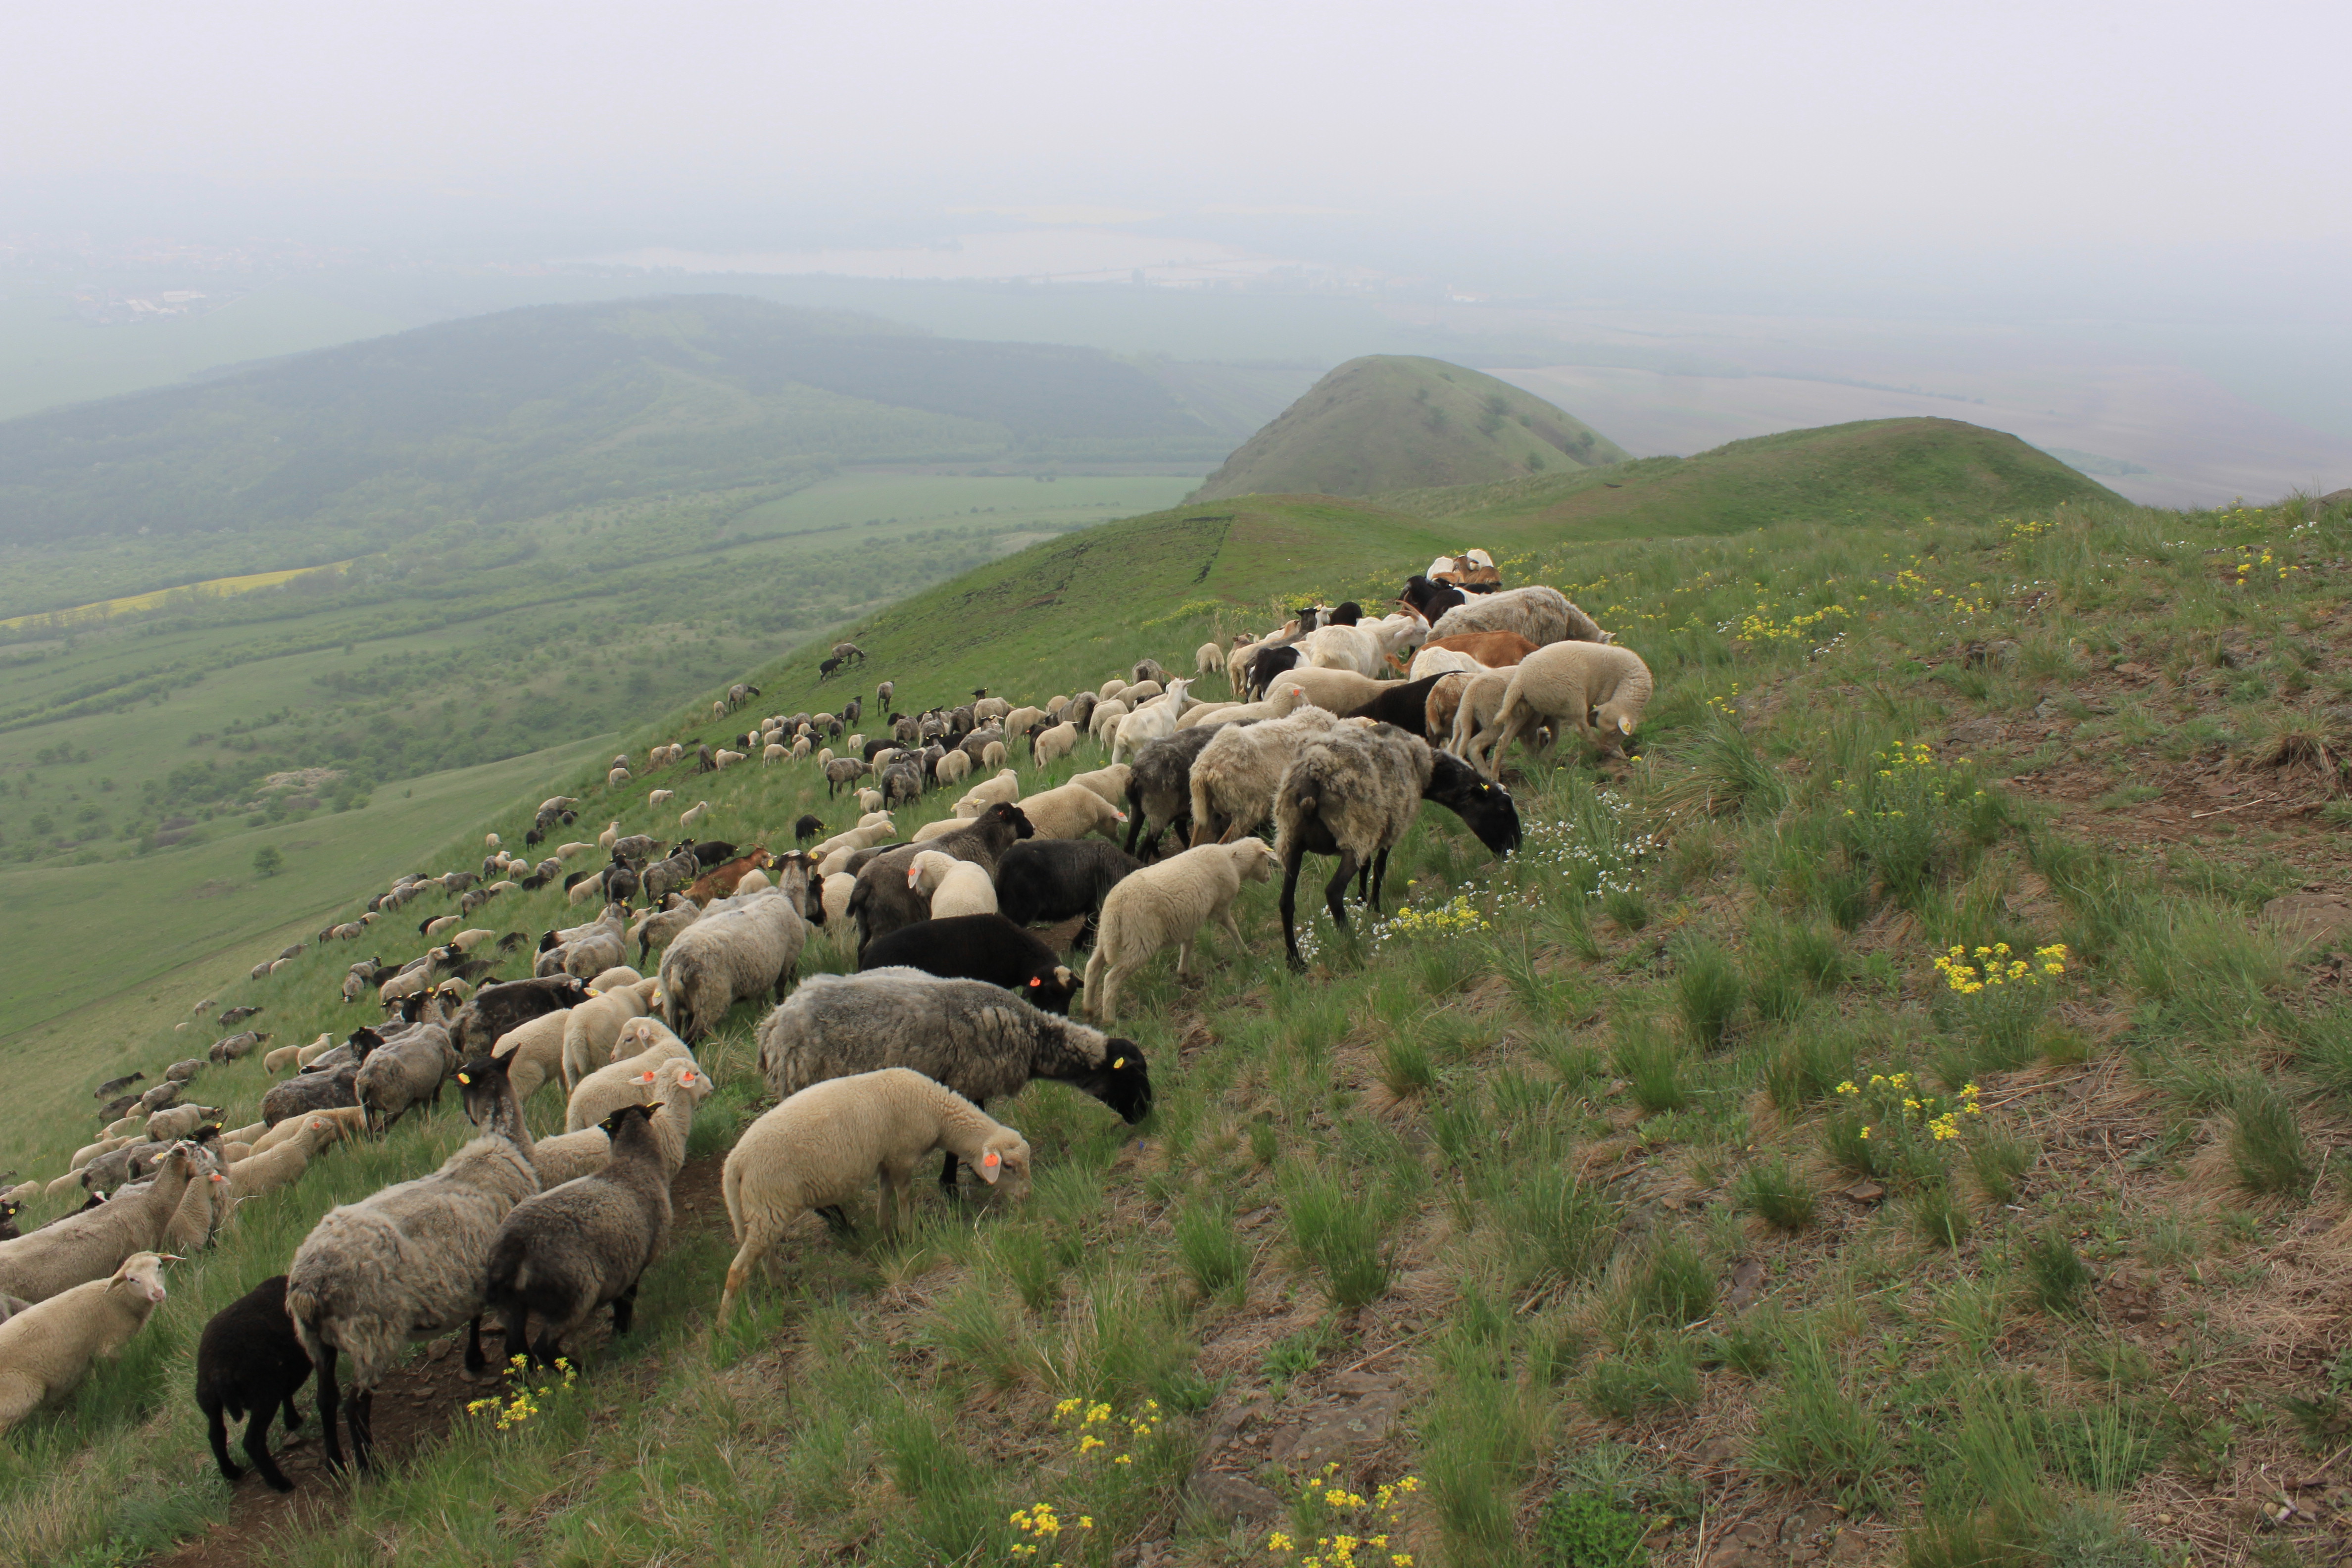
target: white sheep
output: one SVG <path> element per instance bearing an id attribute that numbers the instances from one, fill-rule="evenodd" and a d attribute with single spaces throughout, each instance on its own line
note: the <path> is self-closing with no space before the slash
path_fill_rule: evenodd
<path id="1" fill-rule="evenodd" d="M 1129 874 L 1113 887 L 1103 903 L 1096 947 L 1087 967 L 1082 994 L 1086 1009 L 1101 1022 L 1115 1019 L 1119 985 L 1167 946 L 1178 946 L 1177 977 L 1185 979 L 1201 929 L 1213 920 L 1223 925 L 1239 952 L 1245 947 L 1232 908 L 1244 882 L 1266 880 L 1280 862 L 1273 848 L 1259 838 L 1250 837 L 1196 847 Z"/>
<path id="2" fill-rule="evenodd" d="M 1210 641 L 1200 646 L 1195 654 L 1195 669 L 1198 676 L 1204 677 L 1214 674 L 1223 668 L 1225 651 L 1217 642 Z"/>
<path id="3" fill-rule="evenodd" d="M 1416 653 L 1408 669 L 1407 680 L 1416 681 L 1430 676 L 1445 673 L 1463 672 L 1473 674 L 1484 673 L 1488 668 L 1466 653 L 1457 649 L 1425 647 Z"/>
<path id="4" fill-rule="evenodd" d="M 1465 603 L 1443 613 L 1428 634 L 1433 639 L 1482 631 L 1510 631 L 1539 646 L 1571 640 L 1601 643 L 1613 642 L 1613 634 L 1604 632 L 1582 611 L 1554 588 L 1541 584 L 1484 595 L 1471 595 Z"/>
<path id="5" fill-rule="evenodd" d="M 849 900 L 856 887 L 856 877 L 837 871 L 823 877 L 820 893 L 820 903 L 825 917 L 825 928 L 838 938 L 846 933 L 854 936 L 853 923 L 849 916 Z"/>
<path id="6" fill-rule="evenodd" d="M 902 1210 L 911 1210 L 913 1170 L 931 1152 L 943 1149 L 969 1164 L 990 1184 L 1012 1176 L 1008 1194 L 1018 1195 L 1029 1181 L 1031 1155 L 1027 1141 L 950 1089 L 907 1068 L 890 1068 L 813 1083 L 770 1110 L 741 1134 L 722 1166 L 722 1193 L 739 1249 L 730 1267 L 717 1318 L 723 1325 L 752 1272 L 790 1224 L 806 1212 L 832 1210 L 862 1195 L 869 1180 L 879 1178 L 878 1220 L 885 1232 L 895 1233 Z"/>
<path id="7" fill-rule="evenodd" d="M 1418 647 L 1428 636 L 1427 626 L 1418 616 L 1398 615 L 1375 622 L 1321 627 L 1301 641 L 1302 662 L 1308 668 L 1350 670 L 1369 678 L 1377 677 L 1391 658 L 1407 647 Z"/>
<path id="8" fill-rule="evenodd" d="M 1018 807 L 1032 824 L 1035 839 L 1077 839 L 1097 832 L 1115 842 L 1118 837 L 1115 827 L 1127 822 L 1126 814 L 1086 784 L 1074 782 L 1019 800 Z"/>
<path id="9" fill-rule="evenodd" d="M 663 1062 L 674 1059 L 694 1060 L 690 1047 L 657 1018 L 644 1016 L 625 1023 L 614 1047 L 614 1059 L 583 1077 L 572 1089 L 566 1110 L 566 1132 L 593 1127 L 624 1105 L 645 1102 L 638 1098 L 639 1086 L 653 1083 L 653 1075 Z"/>
<path id="10" fill-rule="evenodd" d="M 1097 704 L 1089 721 L 1088 732 L 1091 739 L 1108 745 L 1117 731 L 1117 728 L 1131 710 L 1129 705 L 1123 701 L 1107 700 Z"/>
<path id="11" fill-rule="evenodd" d="M 971 772 L 972 763 L 968 753 L 961 750 L 944 752 L 933 768 L 935 780 L 939 784 L 947 784 L 961 782 Z"/>
<path id="12" fill-rule="evenodd" d="M 1148 742 L 1172 735 L 1183 710 L 1190 679 L 1178 679 L 1171 682 L 1165 693 L 1131 710 L 1120 722 L 1112 741 L 1111 760 L 1116 763 Z"/>
<path id="13" fill-rule="evenodd" d="M 668 1171 L 673 1177 L 684 1163 L 694 1110 L 712 1089 L 712 1080 L 688 1058 L 667 1059 L 637 1086 L 637 1102 L 659 1108 L 650 1120 Z M 593 1126 L 540 1140 L 531 1146 L 530 1156 L 544 1190 L 601 1169 L 610 1159 L 611 1140 L 600 1126 Z"/>
<path id="14" fill-rule="evenodd" d="M 908 836 L 908 843 L 921 844 L 970 826 L 971 818 L 952 816 L 922 825 Z"/>
<path id="15" fill-rule="evenodd" d="M 1490 778 L 1495 777 L 1507 746 L 1529 734 L 1542 720 L 1550 719 L 1559 733 L 1572 728 L 1605 749 L 1621 747 L 1630 737 L 1654 689 L 1653 675 L 1644 662 L 1630 649 L 1612 644 L 1569 641 L 1541 647 L 1517 665 L 1491 725 L 1475 733 L 1463 757 Z"/>
<path id="16" fill-rule="evenodd" d="M 303 1174 L 311 1157 L 340 1136 L 339 1124 L 316 1114 L 289 1120 L 298 1131 L 275 1142 L 268 1150 L 226 1163 L 226 1195 L 229 1202 L 237 1204 L 289 1184 Z"/>
<path id="17" fill-rule="evenodd" d="M 1127 786 L 1133 771 L 1131 763 L 1115 763 L 1099 769 L 1073 775 L 1066 784 L 1086 787 L 1112 805 L 1118 806 L 1125 802 Z"/>
<path id="18" fill-rule="evenodd" d="M 609 1063 L 624 1026 L 632 1019 L 643 1017 L 652 1011 L 660 984 L 657 976 L 601 993 L 559 1014 L 565 1020 L 562 1050 L 562 1077 L 567 1093 L 602 1064 Z M 517 1085 L 519 1100 L 525 1091 Z"/>
<path id="19" fill-rule="evenodd" d="M 648 806 L 656 809 L 668 804 L 676 795 L 675 790 L 667 788 L 652 790 L 647 798 Z"/>
<path id="20" fill-rule="evenodd" d="M 1001 741 L 991 741 L 982 746 L 979 762 L 982 767 L 993 769 L 1002 768 L 1008 760 L 1009 752 L 1005 744 Z"/>
<path id="21" fill-rule="evenodd" d="M 519 1101 L 525 1101 L 548 1081 L 562 1081 L 565 1034 L 570 1010 L 564 1009 L 541 1015 L 499 1035 L 491 1047 L 492 1057 L 512 1059 L 507 1072 Z"/>
<path id="22" fill-rule="evenodd" d="M 1472 676 L 1457 695 L 1454 725 L 1445 748 L 1466 761 L 1471 760 L 1472 742 L 1483 731 L 1491 730 L 1517 667 L 1508 669 L 1489 671 Z"/>
<path id="23" fill-rule="evenodd" d="M 1303 685 L 1280 677 L 1265 698 L 1254 703 L 1206 705 L 1190 711 L 1179 722 L 1179 731 L 1204 724 L 1222 725 L 1285 718 L 1308 701 Z"/>
<path id="24" fill-rule="evenodd" d="M 1042 769 L 1067 755 L 1075 749 L 1078 737 L 1076 726 L 1065 721 L 1039 733 L 1033 744 L 1033 760 L 1035 766 Z"/>
<path id="25" fill-rule="evenodd" d="M 1237 838 L 1271 816 L 1275 794 L 1284 769 L 1306 745 L 1344 721 L 1322 707 L 1301 706 L 1286 717 L 1252 724 L 1221 727 L 1202 748 L 1192 766 L 1190 779 L 1194 845 Z"/>
<path id="26" fill-rule="evenodd" d="M 681 814 L 678 820 L 682 829 L 690 829 L 706 817 L 712 809 L 710 803 L 705 799 Z"/>
<path id="27" fill-rule="evenodd" d="M 937 851 L 926 851 L 915 856 L 909 866 L 908 887 L 929 900 L 929 918 L 936 920 L 965 915 L 997 913 L 998 905 L 992 882 L 986 868 Z"/>
<path id="28" fill-rule="evenodd" d="M 1099 687 L 1097 692 L 1098 702 L 1107 702 L 1118 697 L 1129 689 L 1130 682 L 1123 677 L 1113 677 Z"/>
<path id="29" fill-rule="evenodd" d="M 976 817 L 992 805 L 1016 803 L 1022 795 L 1018 773 L 1007 767 L 989 779 L 971 787 L 954 805 L 953 814 L 960 817 Z"/>
<path id="30" fill-rule="evenodd" d="M 70 1394 L 85 1379 L 93 1360 L 114 1358 L 167 1296 L 161 1271 L 166 1257 L 144 1249 L 127 1258 L 108 1277 L 83 1283 L 22 1310 L 0 1322 L 0 1433 L 4 1433 L 33 1412 Z"/>
<path id="31" fill-rule="evenodd" d="M 854 793 L 859 809 L 863 812 L 872 813 L 880 810 L 886 804 L 881 791 L 871 787 L 860 787 Z"/>

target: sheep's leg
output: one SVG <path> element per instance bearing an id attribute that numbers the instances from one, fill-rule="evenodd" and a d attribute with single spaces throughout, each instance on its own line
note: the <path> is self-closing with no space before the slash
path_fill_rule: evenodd
<path id="1" fill-rule="evenodd" d="M 254 1468 L 273 1489 L 281 1493 L 291 1492 L 295 1488 L 277 1464 L 268 1447 L 268 1428 L 276 1411 L 268 1405 L 255 1411 L 248 1422 L 242 1446 Z M 215 1453 L 224 1460 L 224 1474 L 230 1474 L 220 1443 L 215 1442 Z"/>
<path id="2" fill-rule="evenodd" d="M 222 1405 L 206 1402 L 210 1445 L 223 1478 L 232 1484 L 241 1479 L 243 1472 L 229 1458 L 226 1414 Z M 248 1424 L 246 1444 L 249 1453 L 255 1441 L 255 1426 L 268 1418 L 267 1414 L 255 1417 L 255 1424 Z"/>
<path id="3" fill-rule="evenodd" d="M 290 1391 L 284 1395 L 282 1403 L 282 1414 L 284 1425 L 289 1432 L 298 1429 L 303 1423 L 305 1418 L 295 1404 L 293 1393 Z"/>
<path id="4" fill-rule="evenodd" d="M 507 1305 L 502 1311 L 504 1329 L 504 1354 L 509 1365 L 517 1356 L 525 1355 L 528 1350 L 527 1323 L 527 1309 L 519 1302 Z"/>
<path id="5" fill-rule="evenodd" d="M 337 1348 L 332 1343 L 321 1343 L 314 1357 L 314 1368 L 319 1385 L 318 1404 L 327 1461 L 331 1469 L 340 1471 L 345 1468 L 346 1461 L 338 1429 L 336 1415 L 340 1396 L 336 1382 Z"/>
<path id="6" fill-rule="evenodd" d="M 615 1298 L 613 1303 L 614 1332 L 616 1336 L 629 1331 L 633 1324 L 635 1302 L 642 1278 L 641 1273 L 621 1295 Z"/>
<path id="7" fill-rule="evenodd" d="M 1303 858 L 1303 850 L 1294 845 L 1285 857 L 1283 880 L 1278 901 L 1289 968 L 1295 973 L 1305 973 L 1307 967 L 1298 949 L 1296 932 L 1296 889 Z"/>
<path id="8" fill-rule="evenodd" d="M 1175 975 L 1180 981 L 1190 978 L 1191 960 L 1195 942 L 1194 938 L 1189 937 L 1179 943 Z"/>
<path id="9" fill-rule="evenodd" d="M 723 1327 L 742 1288 L 749 1280 L 752 1269 L 761 1261 L 772 1242 L 763 1221 L 755 1218 L 747 1227 L 747 1235 L 729 1268 L 717 1317 L 717 1326 Z"/>
<path id="10" fill-rule="evenodd" d="M 373 1469 L 373 1400 L 374 1390 L 371 1388 L 352 1394 L 346 1413 L 346 1420 L 350 1428 L 354 1459 L 359 1470 L 372 1473 Z"/>
<path id="11" fill-rule="evenodd" d="M 951 1150 L 945 1152 L 940 1180 L 940 1184 L 944 1194 L 952 1201 L 961 1197 L 958 1157 Z"/>
<path id="12" fill-rule="evenodd" d="M 1339 858 L 1339 868 L 1325 889 L 1326 902 L 1338 928 L 1344 931 L 1348 925 L 1344 906 L 1344 899 L 1348 883 L 1355 877 L 1358 862 L 1353 851 L 1342 847 Z"/>
<path id="13" fill-rule="evenodd" d="M 1385 875 L 1391 850 L 1384 847 L 1378 850 L 1371 869 L 1369 907 L 1373 915 L 1377 916 L 1381 909 Z"/>
<path id="14" fill-rule="evenodd" d="M 818 1207 L 815 1211 L 824 1221 L 831 1232 L 837 1237 L 847 1237 L 855 1235 L 855 1226 L 839 1205 L 828 1205 Z"/>
<path id="15" fill-rule="evenodd" d="M 464 1364 L 467 1372 L 478 1373 L 486 1370 L 488 1363 L 481 1347 L 480 1337 L 481 1316 L 478 1313 L 468 1321 Z"/>

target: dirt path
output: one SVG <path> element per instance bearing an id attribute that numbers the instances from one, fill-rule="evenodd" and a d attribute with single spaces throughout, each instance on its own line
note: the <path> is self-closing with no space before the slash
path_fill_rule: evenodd
<path id="1" fill-rule="evenodd" d="M 272 1436 L 273 1451 L 296 1490 L 280 1495 L 250 1471 L 235 1486 L 229 1516 L 202 1535 L 152 1561 L 156 1568 L 265 1568 L 281 1558 L 275 1542 L 281 1534 L 312 1532 L 341 1521 L 349 1512 L 351 1483 L 329 1470 L 319 1432 L 314 1386 L 307 1386 L 298 1400 L 308 1419 L 289 1440 L 279 1428 Z M 433 1342 L 425 1352 L 403 1364 L 380 1384 L 375 1404 L 376 1445 L 384 1462 L 393 1463 L 435 1444 L 463 1416 L 467 1405 L 491 1393 L 499 1382 L 495 1371 L 473 1378 L 465 1372 L 461 1332 Z M 724 1154 L 715 1153 L 687 1163 L 672 1186 L 677 1231 L 688 1235 L 724 1226 L 719 1183 Z M 610 1338 L 609 1316 L 602 1314 L 590 1326 L 579 1348 L 593 1357 Z M 231 1423 L 230 1451 L 242 1463 L 243 1422 Z M 486 1348 L 495 1358 L 499 1342 L 486 1324 Z"/>

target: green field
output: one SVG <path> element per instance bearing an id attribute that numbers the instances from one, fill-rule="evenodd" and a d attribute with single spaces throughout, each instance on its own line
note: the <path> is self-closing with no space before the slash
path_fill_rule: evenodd
<path id="1" fill-rule="evenodd" d="M 2339 1161 L 2352 1142 L 2352 1022 L 2333 977 L 2347 933 L 2304 889 L 2340 886 L 2348 507 L 2181 514 L 1957 485 L 1989 448 L 1964 428 L 1827 435 L 1834 457 L 1760 496 L 1769 527 L 1591 539 L 1540 514 L 1272 497 L 1181 507 L 1042 542 L 842 625 L 869 653 L 855 689 L 890 678 L 917 704 L 981 685 L 1025 700 L 1095 684 L 1145 655 L 1184 668 L 1195 645 L 1314 593 L 1373 597 L 1425 562 L 1433 539 L 1492 544 L 1514 579 L 1563 585 L 1657 673 L 1638 762 L 1597 757 L 1574 741 L 1508 762 L 1528 846 L 1499 865 L 1445 813 L 1425 810 L 1389 872 L 1407 916 L 1344 934 L 1310 914 L 1311 973 L 1285 973 L 1270 886 L 1243 891 L 1244 952 L 1215 933 L 1191 983 L 1162 955 L 1132 991 L 1120 1026 L 1150 1061 L 1159 1105 L 1138 1130 L 1051 1086 L 989 1108 L 1031 1139 L 1040 1174 L 1027 1200 L 950 1211 L 927 1191 L 912 1234 L 838 1241 L 810 1223 L 730 1332 L 709 1327 L 728 1247 L 710 1207 L 709 1164 L 762 1105 L 746 1005 L 702 1054 L 721 1089 L 697 1121 L 694 1208 L 646 1281 L 638 1329 L 502 1429 L 416 1365 L 386 1404 L 428 1394 L 450 1420 L 348 1496 L 298 1467 L 312 1512 L 278 1516 L 211 1475 L 186 1390 L 190 1345 L 208 1313 L 284 1262 L 319 1212 L 425 1169 L 464 1132 L 449 1107 L 320 1162 L 184 1266 L 153 1323 L 64 1407 L 0 1442 L 0 1552 L 20 1562 L 131 1561 L 205 1531 L 206 1563 L 1010 1562 L 1039 1502 L 1054 1506 L 1066 1564 L 1295 1565 L 1267 1537 L 1346 1534 L 1433 1565 L 1710 1561 L 1763 1540 L 1811 1562 L 2234 1566 L 2276 1540 L 2239 1504 L 2336 1453 Z M 451 821 L 423 870 L 475 864 L 485 826 L 515 834 L 543 794 L 582 794 L 583 821 L 663 831 L 651 786 L 712 801 L 714 830 L 782 843 L 800 811 L 847 823 L 809 763 L 640 779 L 607 793 L 594 764 L 549 763 L 499 810 Z M 10 1046 L 19 1169 L 46 1177 L 87 1134 L 89 1084 L 191 1052 L 170 1000 L 102 1037 Z M 226 991 L 288 1040 L 346 1027 L 341 945 Z M 1955 990 L 1935 960 L 2001 943 L 2035 958 L 2015 989 Z M 757 668 L 766 710 L 839 702 L 803 648 Z M 636 724 L 614 747 L 707 733 L 708 689 Z M 555 891 L 502 898 L 479 923 L 533 933 L 567 915 Z M 197 1079 L 241 1121 L 267 1084 L 252 1059 Z M 421 949 L 414 921 L 376 927 L 387 961 Z M 845 949 L 818 934 L 801 973 L 846 967 Z M 342 911 L 383 885 L 380 868 L 351 866 Z M 949 808 L 941 791 L 900 816 L 902 831 Z M 1034 784 L 1102 761 L 1090 744 Z"/>
<path id="2" fill-rule="evenodd" d="M 1234 452 L 1196 493 L 1199 500 L 1270 493 L 1316 493 L 1360 497 L 1407 486 L 1460 487 L 1565 470 L 1574 472 L 1622 463 L 1630 454 L 1562 409 L 1500 380 L 1444 361 L 1415 356 L 1382 355 L 1354 359 L 1332 371 Z"/>

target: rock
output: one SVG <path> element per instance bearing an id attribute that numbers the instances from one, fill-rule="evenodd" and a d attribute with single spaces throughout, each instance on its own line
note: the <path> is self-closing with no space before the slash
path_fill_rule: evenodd
<path id="1" fill-rule="evenodd" d="M 1366 1396 L 1350 1407 L 1317 1406 L 1304 1413 L 1299 1422 L 1275 1434 L 1268 1450 L 1271 1457 L 1297 1472 L 1310 1473 L 1360 1447 L 1370 1447 L 1382 1437 L 1406 1402 L 1402 1393 L 1389 1392 Z"/>
<path id="2" fill-rule="evenodd" d="M 1743 1451 L 1741 1445 L 1735 1439 L 1726 1437 L 1710 1440 L 1697 1448 L 1695 1458 L 1700 1467 L 1709 1468 L 1727 1468 L 1734 1465 Z"/>
<path id="3" fill-rule="evenodd" d="M 2352 928 L 2352 900 L 2331 893 L 2299 892 L 2284 895 L 2264 904 L 2263 917 L 2288 935 L 2315 942 L 2332 942 Z"/>
<path id="4" fill-rule="evenodd" d="M 1193 1497 L 1206 1513 L 1223 1522 L 1268 1523 L 1282 1512 L 1282 1502 L 1273 1492 L 1244 1479 L 1219 1472 L 1195 1472 L 1189 1484 Z"/>
<path id="5" fill-rule="evenodd" d="M 1394 1377 L 1359 1372 L 1342 1372 L 1330 1378 L 1326 1385 L 1330 1391 L 1343 1394 L 1361 1395 L 1386 1392 L 1396 1387 Z"/>
<path id="6" fill-rule="evenodd" d="M 1882 1184 L 1865 1180 L 1844 1189 L 1843 1194 L 1850 1200 L 1861 1204 L 1874 1203 L 1884 1198 L 1885 1191 Z"/>
<path id="7" fill-rule="evenodd" d="M 1754 1300 L 1760 1291 L 1767 1273 L 1761 1261 L 1752 1258 L 1741 1258 L 1734 1267 L 1731 1277 L 1732 1286 L 1727 1303 L 1733 1311 L 1739 1310 Z"/>

